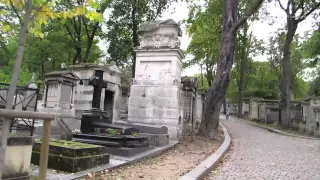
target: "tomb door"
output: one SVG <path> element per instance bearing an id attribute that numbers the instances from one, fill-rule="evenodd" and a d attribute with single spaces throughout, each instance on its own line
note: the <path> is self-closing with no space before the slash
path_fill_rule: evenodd
<path id="1" fill-rule="evenodd" d="M 107 90 L 105 90 L 104 108 L 104 112 L 105 111 L 112 116 L 110 116 L 112 120 L 113 111 L 114 99 L 114 92 Z"/>

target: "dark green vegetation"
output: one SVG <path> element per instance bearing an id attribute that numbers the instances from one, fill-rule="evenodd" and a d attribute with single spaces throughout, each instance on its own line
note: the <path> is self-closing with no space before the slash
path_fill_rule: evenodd
<path id="1" fill-rule="evenodd" d="M 70 141 L 63 140 L 51 139 L 49 143 L 51 147 L 52 146 L 63 147 L 74 149 L 87 148 L 92 148 L 97 147 L 99 146 L 88 144 L 82 143 Z M 41 145 L 41 139 L 37 139 L 36 138 L 35 143 L 40 143 Z"/>

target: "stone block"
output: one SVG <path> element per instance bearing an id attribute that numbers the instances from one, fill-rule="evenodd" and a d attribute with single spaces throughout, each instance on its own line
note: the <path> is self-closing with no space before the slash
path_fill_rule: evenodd
<path id="1" fill-rule="evenodd" d="M 298 129 L 300 133 L 302 133 L 306 132 L 306 125 L 302 123 L 299 123 L 299 128 Z"/>
<path id="2" fill-rule="evenodd" d="M 12 136 L 14 137 L 8 137 L 7 148 L 5 153 L 2 179 L 23 179 L 28 178 L 29 175 L 31 156 L 33 140 L 32 137 L 27 136 L 27 137 Z"/>
<path id="3" fill-rule="evenodd" d="M 167 134 L 155 134 L 151 133 L 153 134 L 147 133 L 139 133 L 142 135 L 149 137 L 148 139 L 149 143 L 150 146 L 154 146 L 159 147 L 164 146 L 168 144 L 169 144 L 169 135 Z"/>
<path id="4" fill-rule="evenodd" d="M 119 148 L 105 147 L 105 150 L 111 154 L 114 155 L 128 157 L 136 155 L 146 151 L 149 150 L 153 149 L 153 147 L 148 147 L 132 148 L 127 148 L 125 147 Z"/>
<path id="5" fill-rule="evenodd" d="M 50 143 L 49 150 L 48 163 L 48 167 L 53 169 L 67 172 L 72 173 L 102 165 L 110 163 L 109 162 L 110 155 L 105 153 L 104 147 L 100 146 L 86 144 L 82 143 L 78 143 L 69 141 L 61 141 L 51 140 Z M 39 165 L 40 155 L 40 150 L 41 142 L 36 142 L 33 148 L 31 162 L 36 165 Z"/>
<path id="6" fill-rule="evenodd" d="M 145 96 L 146 92 L 146 87 L 142 86 L 131 86 L 130 93 L 130 97 L 132 96 L 136 96 L 140 97 Z"/>
<path id="7" fill-rule="evenodd" d="M 140 134 L 144 133 L 149 134 L 167 134 L 168 132 L 168 128 L 164 126 L 160 125 L 151 125 L 136 123 L 130 123 L 123 121 L 116 121 L 115 124 L 116 124 L 128 127 L 132 127 L 140 130 Z"/>

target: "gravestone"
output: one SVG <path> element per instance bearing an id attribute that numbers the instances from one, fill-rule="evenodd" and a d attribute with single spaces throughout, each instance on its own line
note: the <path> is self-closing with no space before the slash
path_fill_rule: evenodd
<path id="1" fill-rule="evenodd" d="M 135 49 L 136 57 L 136 66 L 135 77 L 132 82 L 128 106 L 128 123 L 139 123 L 149 125 L 158 125 L 168 127 L 168 132 L 170 139 L 179 139 L 183 128 L 181 103 L 180 105 L 181 97 L 180 98 L 181 89 L 181 76 L 182 60 L 184 56 L 180 48 L 180 39 L 182 32 L 178 24 L 174 21 L 170 19 L 144 23 L 139 28 L 139 32 L 143 34 L 140 40 L 140 46 Z"/>
<path id="2" fill-rule="evenodd" d="M 73 73 L 72 71 L 68 70 L 64 70 L 62 71 L 56 71 L 45 74 L 45 88 L 44 93 L 43 100 L 38 102 L 38 112 L 44 112 L 53 113 L 53 112 L 62 114 L 75 115 L 74 98 L 75 93 L 75 89 L 77 85 L 78 76 Z M 72 140 L 72 136 L 71 132 L 75 129 L 80 129 L 80 122 L 74 119 L 70 118 L 59 118 L 51 123 L 51 136 L 60 139 Z M 42 124 L 38 124 L 36 128 L 36 134 L 42 135 Z"/>
<path id="3" fill-rule="evenodd" d="M 320 97 L 318 96 L 314 97 L 312 97 L 305 100 L 303 104 L 303 121 L 305 125 L 304 127 L 300 127 L 300 129 L 305 128 L 305 131 L 310 134 L 320 137 L 320 114 Z"/>

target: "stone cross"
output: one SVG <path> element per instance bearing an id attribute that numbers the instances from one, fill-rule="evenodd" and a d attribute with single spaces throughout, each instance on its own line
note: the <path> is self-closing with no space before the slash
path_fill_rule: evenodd
<path id="1" fill-rule="evenodd" d="M 89 85 L 92 85 L 94 88 L 92 104 L 92 108 L 95 108 L 100 109 L 101 95 L 102 90 L 103 88 L 107 88 L 107 81 L 103 80 L 103 75 L 104 71 L 100 70 L 95 70 L 95 75 L 89 78 Z"/>

